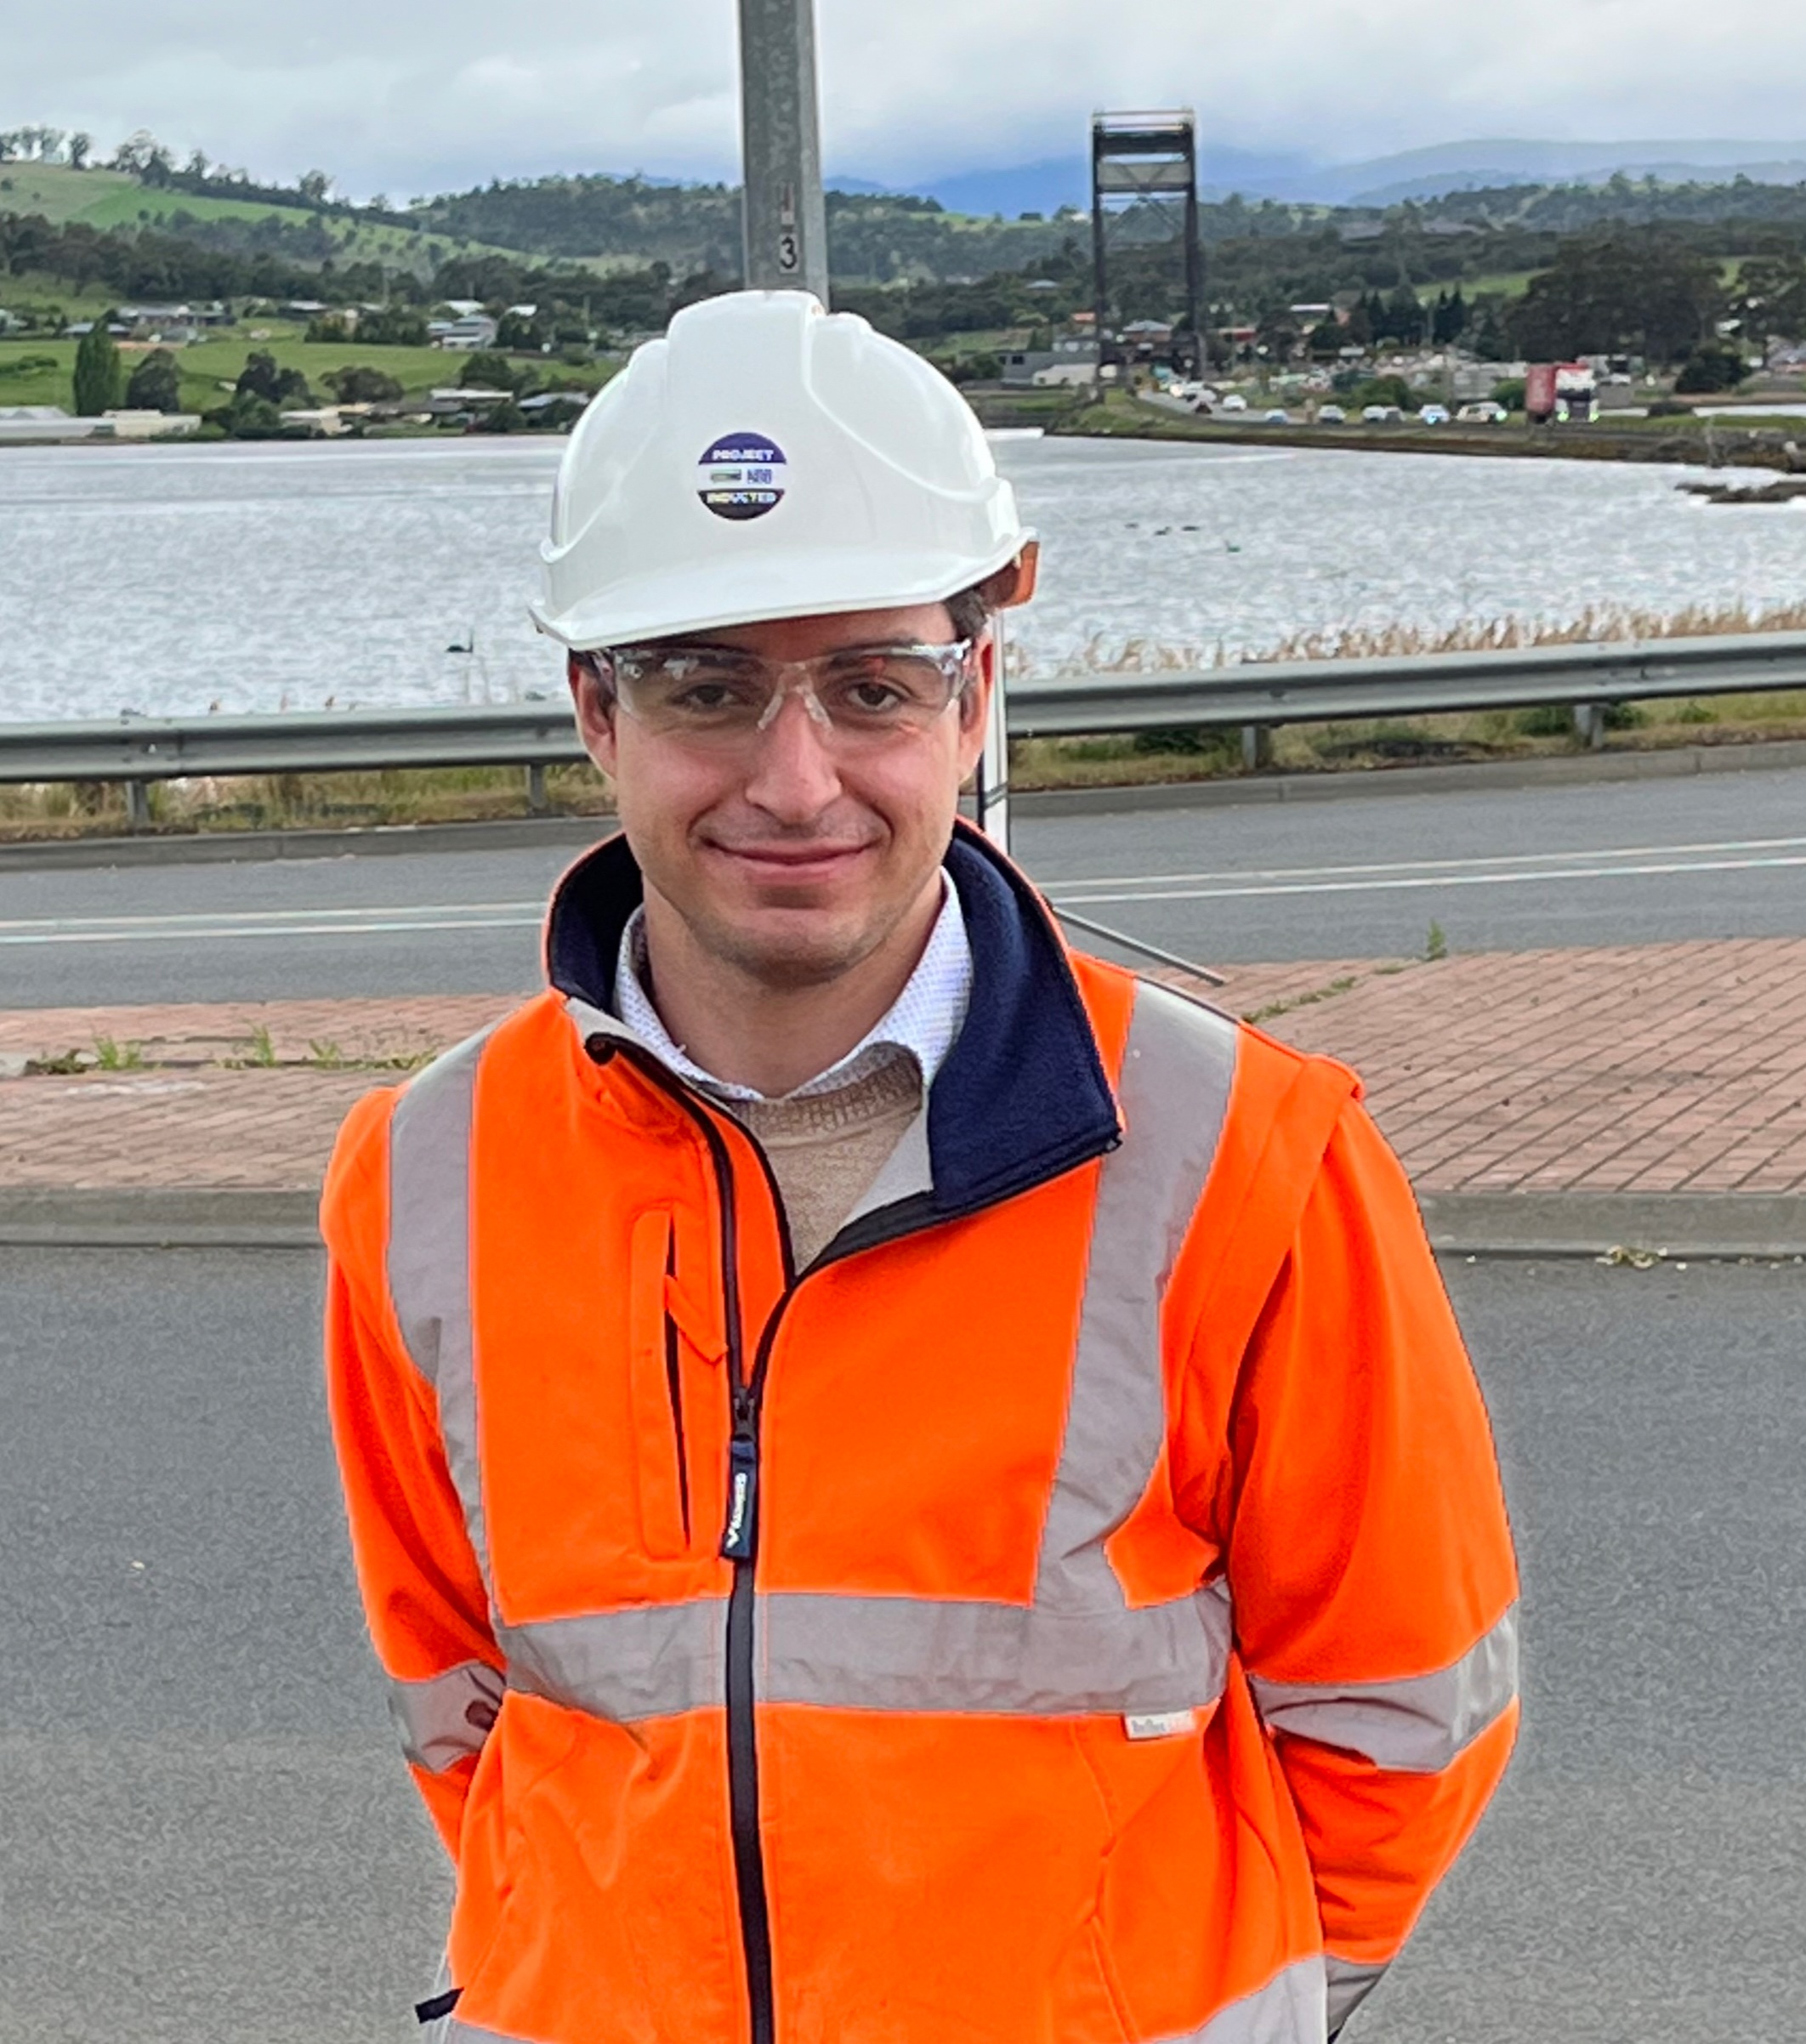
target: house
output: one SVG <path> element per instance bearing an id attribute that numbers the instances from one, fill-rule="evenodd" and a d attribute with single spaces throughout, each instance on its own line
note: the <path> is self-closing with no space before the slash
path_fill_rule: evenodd
<path id="1" fill-rule="evenodd" d="M 1048 350 L 1010 350 L 1002 355 L 1002 380 L 1007 387 L 1021 388 L 1088 384 L 1098 380 L 1098 349 L 1088 337 L 1061 336 Z"/>
<path id="2" fill-rule="evenodd" d="M 429 334 L 431 344 L 447 350 L 472 352 L 494 349 L 498 333 L 498 321 L 478 311 L 461 315 L 451 323 L 443 332 L 434 336 L 429 325 Z"/>

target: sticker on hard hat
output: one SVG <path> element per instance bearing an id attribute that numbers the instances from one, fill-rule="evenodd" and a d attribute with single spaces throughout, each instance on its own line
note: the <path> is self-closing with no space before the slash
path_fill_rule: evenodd
<path id="1" fill-rule="evenodd" d="M 711 512 L 724 520 L 744 520 L 763 516 L 782 501 L 788 469 L 781 450 L 766 436 L 749 432 L 723 436 L 710 446 L 697 465 L 697 485 L 700 501 Z"/>

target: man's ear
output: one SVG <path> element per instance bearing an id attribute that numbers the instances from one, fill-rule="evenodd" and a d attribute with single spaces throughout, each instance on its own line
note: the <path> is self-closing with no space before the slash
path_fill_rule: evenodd
<path id="1" fill-rule="evenodd" d="M 616 770 L 615 707 L 588 660 L 574 650 L 567 656 L 567 681 L 572 697 L 577 730 L 587 753 L 603 773 L 612 776 Z"/>

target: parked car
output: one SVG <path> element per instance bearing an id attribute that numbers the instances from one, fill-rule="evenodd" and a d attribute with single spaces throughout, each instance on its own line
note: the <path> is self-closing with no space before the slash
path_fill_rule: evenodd
<path id="1" fill-rule="evenodd" d="M 1433 402 L 1422 406 L 1418 415 L 1420 423 L 1427 426 L 1440 426 L 1450 423 L 1451 415 L 1449 410 L 1443 404 Z"/>
<path id="2" fill-rule="evenodd" d="M 1268 409 L 1262 416 L 1262 423 L 1281 424 L 1287 424 L 1291 423 L 1289 414 L 1284 408 L 1275 408 Z"/>
<path id="3" fill-rule="evenodd" d="M 1238 393 L 1232 392 L 1223 395 L 1218 409 L 1224 412 L 1244 412 L 1247 410 L 1247 399 Z"/>
<path id="4" fill-rule="evenodd" d="M 1387 424 L 1400 423 L 1403 415 L 1400 406 L 1373 403 L 1363 408 L 1361 415 L 1362 423 L 1372 424 Z"/>
<path id="5" fill-rule="evenodd" d="M 1326 405 L 1319 410 L 1317 416 L 1319 423 L 1337 424 L 1346 423 L 1347 414 L 1343 407 L 1334 405 Z"/>
<path id="6" fill-rule="evenodd" d="M 1509 417 L 1507 408 L 1491 399 L 1463 404 L 1456 413 L 1456 423 L 1466 424 L 1503 423 Z"/>

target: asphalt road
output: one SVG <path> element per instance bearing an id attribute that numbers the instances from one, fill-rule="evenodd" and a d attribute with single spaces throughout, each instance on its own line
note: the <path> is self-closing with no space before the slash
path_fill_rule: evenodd
<path id="1" fill-rule="evenodd" d="M 1806 934 L 1806 769 L 1767 769 L 1679 780 L 1504 788 L 1021 820 L 1014 849 L 1031 872 L 1080 913 L 1188 957 L 1214 962 L 1409 956 L 1422 951 L 1433 921 L 1456 951 L 1646 942 L 1666 939 Z M 0 869 L 0 1007 L 505 991 L 536 984 L 541 904 L 571 848 L 76 870 Z"/>
<path id="2" fill-rule="evenodd" d="M 415 2033 L 407 2006 L 432 1980 L 448 1878 L 395 1758 L 355 1608 L 314 1361 L 317 1268 L 298 1252 L 0 1251 L 0 1443 L 1 1808 L 0 2037 L 45 2044 L 397 2044 Z M 1496 1422 L 1525 1572 L 1526 1728 L 1516 1765 L 1475 1843 L 1431 1905 L 1415 1942 L 1349 2036 L 1384 2044 L 1793 2044 L 1806 1979 L 1800 1944 L 1806 1810 L 1806 1581 L 1797 1445 L 1806 1433 L 1806 1270 L 1709 1266 L 1650 1270 L 1487 1263 L 1449 1272 Z"/>

